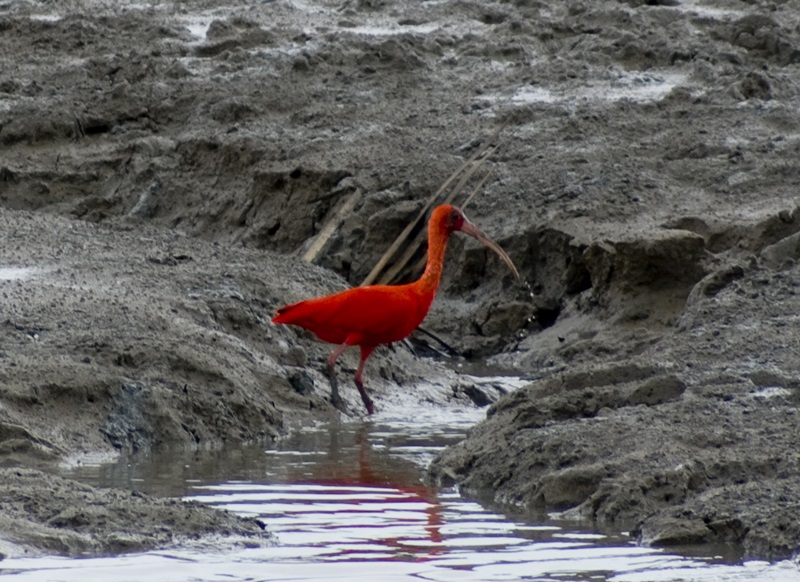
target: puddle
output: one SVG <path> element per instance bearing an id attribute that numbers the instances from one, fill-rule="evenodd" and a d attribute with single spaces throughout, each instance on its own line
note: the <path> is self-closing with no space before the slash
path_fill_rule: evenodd
<path id="1" fill-rule="evenodd" d="M 205 40 L 209 27 L 210 29 L 211 19 L 204 20 L 190 19 L 185 22 L 184 25 L 189 31 L 192 36 L 200 40 Z"/>
<path id="2" fill-rule="evenodd" d="M 5 281 L 23 280 L 29 278 L 35 271 L 35 269 L 30 267 L 0 267 L 0 282 Z"/>
<path id="3" fill-rule="evenodd" d="M 744 11 L 725 7 L 717 7 L 705 5 L 695 1 L 687 1 L 685 0 L 673 8 L 679 12 L 692 14 L 699 17 L 717 20 L 740 18 L 746 15 Z"/>
<path id="4" fill-rule="evenodd" d="M 32 14 L 29 18 L 34 21 L 38 21 L 54 23 L 62 20 L 63 16 L 59 14 Z"/>
<path id="5" fill-rule="evenodd" d="M 690 557 L 635 545 L 624 534 L 606 534 L 558 521 L 533 522 L 507 517 L 460 497 L 455 490 L 430 488 L 421 481 L 422 467 L 441 447 L 460 440 L 471 425 L 483 416 L 484 411 L 471 408 L 453 409 L 417 406 L 377 414 L 373 421 L 325 425 L 300 431 L 267 450 L 257 446 L 178 454 L 164 454 L 106 464 L 69 466 L 64 474 L 100 486 L 120 486 L 155 494 L 179 496 L 264 520 L 278 541 L 274 547 L 212 550 L 191 547 L 106 558 L 76 559 L 48 557 L 6 559 L 0 563 L 0 574 L 16 580 L 80 581 L 101 579 L 107 582 L 143 580 L 175 581 L 330 581 L 362 579 L 389 581 L 608 580 L 632 582 L 680 580 L 800 580 L 800 574 L 794 562 L 726 564 L 721 556 Z"/>
<path id="6" fill-rule="evenodd" d="M 368 36 L 389 36 L 407 34 L 420 34 L 422 35 L 429 34 L 440 29 L 440 25 L 433 23 L 427 23 L 429 24 L 410 25 L 388 24 L 382 25 L 377 24 L 364 26 L 355 26 L 344 29 L 350 33 Z"/>
<path id="7" fill-rule="evenodd" d="M 686 75 L 670 73 L 668 74 L 626 73 L 609 80 L 604 79 L 587 81 L 574 88 L 547 88 L 535 85 L 520 88 L 511 96 L 510 101 L 516 105 L 541 103 L 548 104 L 567 102 L 581 102 L 598 101 L 613 102 L 626 100 L 636 102 L 657 101 L 665 97 L 672 89 L 686 82 Z"/>

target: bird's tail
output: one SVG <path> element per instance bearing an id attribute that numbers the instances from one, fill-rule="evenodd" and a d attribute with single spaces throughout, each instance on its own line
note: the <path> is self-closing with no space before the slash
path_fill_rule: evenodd
<path id="1" fill-rule="evenodd" d="M 306 301 L 302 301 L 294 304 L 284 306 L 278 309 L 272 319 L 272 323 L 283 324 L 292 324 L 304 315 L 302 307 Z"/>
<path id="2" fill-rule="evenodd" d="M 342 344 L 347 338 L 349 331 L 327 323 L 325 313 L 320 314 L 320 299 L 311 299 L 282 307 L 277 310 L 272 322 L 278 324 L 291 324 L 309 330 L 320 339 L 328 343 Z"/>

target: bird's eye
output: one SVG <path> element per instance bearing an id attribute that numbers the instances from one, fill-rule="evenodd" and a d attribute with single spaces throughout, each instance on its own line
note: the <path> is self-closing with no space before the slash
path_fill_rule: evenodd
<path id="1" fill-rule="evenodd" d="M 448 217 L 448 226 L 452 228 L 459 228 L 461 224 L 462 218 L 461 214 L 458 210 L 454 209 L 450 213 Z"/>

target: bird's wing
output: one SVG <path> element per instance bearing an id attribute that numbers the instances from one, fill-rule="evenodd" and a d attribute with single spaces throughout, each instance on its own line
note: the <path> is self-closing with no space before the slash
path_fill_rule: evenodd
<path id="1" fill-rule="evenodd" d="M 402 340 L 420 324 L 426 313 L 430 302 L 418 296 L 410 286 L 387 286 L 377 285 L 350 289 L 333 295 L 301 302 L 279 309 L 273 322 L 297 325 L 313 331 L 321 340 L 336 343 L 343 343 L 351 335 L 350 343 L 375 345 Z"/>

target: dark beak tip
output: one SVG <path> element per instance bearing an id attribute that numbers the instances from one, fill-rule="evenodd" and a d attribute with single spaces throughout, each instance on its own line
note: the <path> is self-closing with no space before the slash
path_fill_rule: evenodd
<path id="1" fill-rule="evenodd" d="M 501 260 L 508 266 L 517 280 L 521 280 L 519 272 L 511 259 L 505 251 L 493 240 L 476 226 L 468 222 L 462 227 L 462 231 L 471 236 L 498 255 Z"/>

